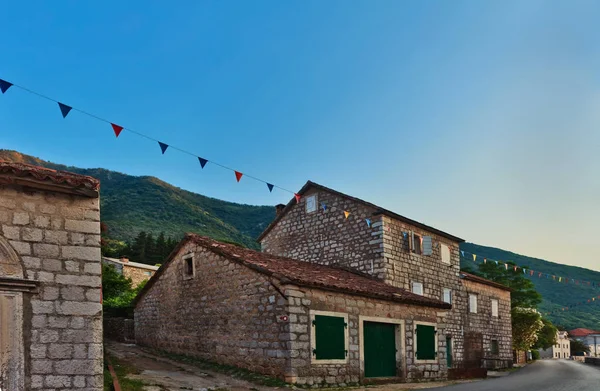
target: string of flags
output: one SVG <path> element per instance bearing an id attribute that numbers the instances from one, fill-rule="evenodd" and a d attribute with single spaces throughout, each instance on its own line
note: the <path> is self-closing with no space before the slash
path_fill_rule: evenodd
<path id="1" fill-rule="evenodd" d="M 62 117 L 66 118 L 73 110 L 79 113 L 111 125 L 116 138 L 120 136 L 123 131 L 127 131 L 136 135 L 158 143 L 163 156 L 169 148 L 193 156 L 197 158 L 202 170 L 209 163 L 234 172 L 236 180 L 239 183 L 244 176 L 266 184 L 268 191 L 271 192 L 276 188 L 289 193 L 293 194 L 297 202 L 302 198 L 295 192 L 253 176 L 244 173 L 212 160 L 207 159 L 185 150 L 156 139 L 145 134 L 123 126 L 93 114 L 69 105 L 30 89 L 8 81 L 0 79 L 0 91 L 3 95 L 12 87 L 18 88 L 29 93 L 45 99 L 54 102 L 58 105 Z"/>
<path id="2" fill-rule="evenodd" d="M 592 304 L 596 302 L 600 302 L 600 295 L 589 298 L 585 301 L 574 303 L 570 305 L 555 309 L 551 311 L 543 313 L 547 315 L 554 313 L 567 311 L 571 310 L 576 307 L 582 306 L 583 305 Z"/>
<path id="3" fill-rule="evenodd" d="M 557 282 L 563 283 L 570 283 L 578 285 L 585 285 L 596 288 L 600 287 L 600 284 L 592 281 L 587 281 L 576 279 L 569 277 L 559 276 L 516 265 L 510 262 L 490 259 L 467 251 L 461 250 L 460 253 L 463 258 L 467 259 L 466 254 L 471 255 L 474 262 L 481 262 L 484 264 L 491 262 L 503 267 L 507 270 L 511 268 L 516 272 L 520 270 L 527 276 L 550 279 Z"/>

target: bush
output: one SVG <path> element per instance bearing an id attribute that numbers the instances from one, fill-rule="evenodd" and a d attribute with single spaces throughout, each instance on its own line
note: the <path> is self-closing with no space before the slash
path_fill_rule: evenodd
<path id="1" fill-rule="evenodd" d="M 531 351 L 532 355 L 532 360 L 539 360 L 540 358 L 540 354 L 538 350 L 533 350 Z"/>

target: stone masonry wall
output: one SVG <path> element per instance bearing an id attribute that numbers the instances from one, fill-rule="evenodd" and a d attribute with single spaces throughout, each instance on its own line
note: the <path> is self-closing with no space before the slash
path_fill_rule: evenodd
<path id="1" fill-rule="evenodd" d="M 438 357 L 435 363 L 418 363 L 414 357 L 414 328 L 416 320 L 436 324 L 439 336 L 443 335 L 445 326 L 444 319 L 445 312 L 433 308 L 409 305 L 338 293 L 292 286 L 285 286 L 285 293 L 289 300 L 290 326 L 290 376 L 296 384 L 316 385 L 324 383 L 331 384 L 347 384 L 362 381 L 364 374 L 364 363 L 360 355 L 360 346 L 362 338 L 359 334 L 359 317 L 374 317 L 404 321 L 401 340 L 400 360 L 397 364 L 399 376 L 409 381 L 445 379 L 447 375 L 445 355 L 445 338 L 438 338 Z M 349 345 L 348 360 L 346 364 L 321 364 L 312 360 L 310 312 L 317 310 L 348 314 L 348 325 Z"/>
<path id="2" fill-rule="evenodd" d="M 468 297 L 459 277 L 460 266 L 459 249 L 459 244 L 448 239 L 416 227 L 388 217 L 383 217 L 383 222 L 373 225 L 380 230 L 383 236 L 385 280 L 386 283 L 408 290 L 412 289 L 411 282 L 419 282 L 423 284 L 423 296 L 442 300 L 444 287 L 452 290 L 452 310 L 447 313 L 445 334 L 452 338 L 453 366 L 459 366 L 463 359 L 464 348 L 463 343 L 463 326 L 468 307 Z M 408 238 L 404 238 L 403 233 L 412 232 L 421 236 L 432 236 L 432 255 L 414 254 L 409 251 Z M 441 261 L 440 243 L 449 246 L 451 256 L 450 265 Z"/>
<path id="3" fill-rule="evenodd" d="M 284 330 L 286 323 L 278 321 L 279 316 L 286 314 L 286 301 L 266 276 L 188 242 L 179 252 L 137 304 L 135 310 L 135 329 L 136 341 L 140 344 L 171 352 L 195 356 L 225 364 L 234 365 L 284 379 L 286 365 L 288 333 Z M 184 279 L 184 262 L 182 257 L 193 251 L 195 274 L 191 279 Z"/>
<path id="4" fill-rule="evenodd" d="M 469 313 L 467 309 L 465 320 L 465 330 L 468 332 L 481 334 L 483 339 L 483 356 L 490 361 L 486 364 L 491 367 L 499 362 L 495 360 L 512 361 L 512 337 L 511 314 L 511 305 L 510 292 L 491 286 L 467 280 L 462 281 L 467 293 L 472 293 L 477 294 L 477 313 Z M 498 317 L 493 317 L 491 309 L 491 299 L 498 299 Z M 497 340 L 499 347 L 499 354 L 491 354 L 491 340 Z"/>
<path id="5" fill-rule="evenodd" d="M 141 283 L 150 279 L 155 272 L 156 271 L 130 266 L 126 264 L 122 267 L 124 277 L 132 278 L 132 286 L 137 287 Z M 147 274 L 149 271 L 150 275 Z"/>
<path id="6" fill-rule="evenodd" d="M 25 190 L 19 187 L 0 186 L 0 220 L 2 237 L 7 239 L 21 259 L 25 278 L 40 281 L 40 288 L 37 294 L 23 293 L 23 318 L 25 373 L 25 390 L 103 390 L 102 315 L 101 294 L 100 235 L 99 199 L 50 192 Z"/>
<path id="7" fill-rule="evenodd" d="M 368 226 L 364 219 L 369 217 L 374 225 L 381 217 L 373 217 L 374 209 L 328 192 L 312 189 L 302 197 L 299 204 L 295 205 L 261 241 L 262 252 L 320 264 L 331 265 L 337 264 L 352 268 L 356 270 L 383 278 L 381 237 L 378 230 Z M 317 211 L 306 213 L 306 199 L 312 195 L 316 195 Z M 323 201 L 328 206 L 325 212 L 320 206 Z M 350 211 L 349 219 L 345 219 L 343 211 Z"/>

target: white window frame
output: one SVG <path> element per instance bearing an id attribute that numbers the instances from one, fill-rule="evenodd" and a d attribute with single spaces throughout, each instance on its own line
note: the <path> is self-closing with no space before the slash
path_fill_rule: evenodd
<path id="1" fill-rule="evenodd" d="M 194 279 L 196 270 L 194 259 L 194 253 L 189 253 L 182 256 L 182 262 L 183 268 L 182 266 L 183 279 L 186 280 Z M 191 275 L 187 273 L 187 262 L 190 258 L 191 259 L 192 269 L 192 273 Z"/>
<path id="2" fill-rule="evenodd" d="M 478 295 L 473 293 L 469 293 L 469 313 L 478 313 Z M 473 306 L 472 298 L 474 298 L 474 304 Z"/>
<path id="3" fill-rule="evenodd" d="M 442 301 L 449 304 L 452 304 L 452 290 L 449 288 L 443 288 L 442 295 Z M 446 296 L 446 293 L 448 293 L 448 301 L 445 300 Z"/>
<path id="4" fill-rule="evenodd" d="M 349 348 L 349 330 L 348 315 L 347 313 L 324 311 L 310 310 L 310 317 L 309 321 L 310 333 L 310 351 L 311 363 L 312 365 L 333 364 L 347 364 L 348 362 L 350 353 Z M 348 352 L 344 360 L 337 359 L 321 360 L 317 360 L 315 356 L 312 354 L 313 350 L 317 349 L 316 342 L 316 327 L 313 327 L 313 322 L 315 319 L 315 315 L 318 315 L 344 318 L 344 322 L 348 325 L 344 328 L 345 350 Z"/>
<path id="5" fill-rule="evenodd" d="M 451 255 L 450 248 L 447 244 L 440 243 L 440 253 L 441 261 L 442 263 L 450 265 L 451 263 Z M 447 261 L 445 256 L 447 253 Z"/>
<path id="6" fill-rule="evenodd" d="M 317 208 L 317 194 L 313 194 L 306 197 L 305 206 L 306 213 L 311 213 L 316 212 Z"/>
<path id="7" fill-rule="evenodd" d="M 413 339 L 414 343 L 413 350 L 413 354 L 415 362 L 421 364 L 437 364 L 439 361 L 439 351 L 438 353 L 439 348 L 438 333 L 439 335 L 437 324 L 429 322 L 423 322 L 419 321 L 413 323 L 413 334 L 414 338 Z M 436 331 L 434 334 L 434 345 L 436 348 L 436 358 L 433 360 L 419 360 L 416 356 L 416 352 L 418 351 L 417 332 L 417 325 L 433 326 Z"/>
<path id="8" fill-rule="evenodd" d="M 492 298 L 491 301 L 491 311 L 492 317 L 498 318 L 499 316 L 499 301 L 496 299 Z"/>
<path id="9" fill-rule="evenodd" d="M 411 284 L 411 292 L 415 294 L 422 296 L 424 295 L 424 287 L 423 283 L 415 281 L 414 280 Z M 415 292 L 415 288 L 418 287 L 420 287 L 420 293 Z"/>

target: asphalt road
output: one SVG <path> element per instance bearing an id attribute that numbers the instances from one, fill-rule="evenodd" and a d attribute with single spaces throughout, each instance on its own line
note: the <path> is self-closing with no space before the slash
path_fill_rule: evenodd
<path id="1" fill-rule="evenodd" d="M 504 377 L 490 379 L 483 381 L 463 384 L 440 388 L 434 388 L 429 390 L 458 391 L 517 391 L 521 390 L 528 391 L 600 391 L 600 368 L 568 360 L 540 360 Z"/>

